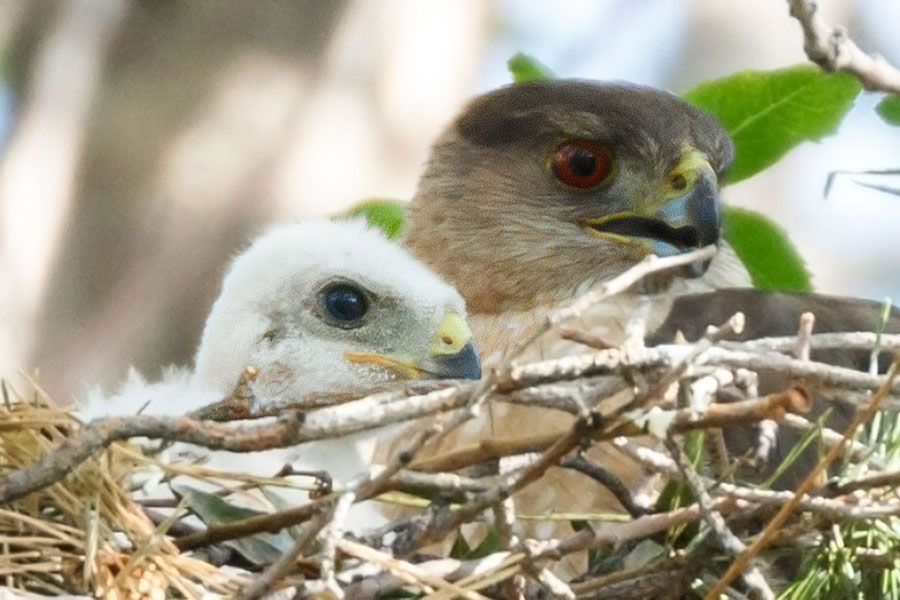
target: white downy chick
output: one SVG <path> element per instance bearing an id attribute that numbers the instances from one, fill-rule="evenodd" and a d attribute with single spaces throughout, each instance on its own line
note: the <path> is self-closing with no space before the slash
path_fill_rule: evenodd
<path id="1" fill-rule="evenodd" d="M 300 399 L 310 392 L 356 389 L 405 378 L 476 378 L 480 376 L 479 360 L 465 318 L 464 302 L 456 290 L 380 233 L 359 221 L 312 220 L 274 227 L 262 235 L 232 262 L 206 323 L 192 373 L 186 370 L 170 370 L 161 382 L 148 384 L 133 372 L 117 396 L 101 398 L 95 393 L 78 413 L 84 420 L 104 416 L 130 414 L 180 415 L 221 399 L 230 393 L 245 366 L 254 366 L 259 372 L 252 389 L 259 403 L 285 398 Z M 385 435 L 385 431 L 375 431 L 284 449 L 245 454 L 211 452 L 208 465 L 272 477 L 287 462 L 297 469 L 326 470 L 337 483 L 343 483 L 360 474 L 371 465 L 376 437 Z"/>

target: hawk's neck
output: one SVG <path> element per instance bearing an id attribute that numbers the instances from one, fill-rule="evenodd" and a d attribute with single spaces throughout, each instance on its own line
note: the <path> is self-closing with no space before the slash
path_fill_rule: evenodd
<path id="1" fill-rule="evenodd" d="M 703 277 L 693 279 L 679 278 L 664 292 L 649 295 L 627 291 L 612 297 L 588 310 L 582 317 L 566 324 L 575 328 L 581 328 L 612 345 L 620 345 L 624 340 L 624 327 L 635 313 L 643 298 L 650 299 L 650 310 L 646 325 L 648 333 L 654 331 L 665 320 L 676 297 L 680 295 L 707 292 L 726 287 L 747 287 L 751 285 L 748 273 L 730 247 L 724 244 Z M 550 311 L 566 302 L 570 298 L 546 299 L 525 310 L 507 311 L 498 314 L 470 313 L 469 322 L 480 347 L 483 367 L 489 369 L 498 364 L 538 329 Z M 540 360 L 589 351 L 583 346 L 563 339 L 555 332 L 548 332 L 521 357 L 521 361 Z"/>

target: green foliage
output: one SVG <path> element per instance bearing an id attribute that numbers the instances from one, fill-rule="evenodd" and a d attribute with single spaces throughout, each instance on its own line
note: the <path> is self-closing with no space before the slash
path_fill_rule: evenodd
<path id="1" fill-rule="evenodd" d="M 366 218 L 370 226 L 378 228 L 390 239 L 396 239 L 401 232 L 405 216 L 405 209 L 406 203 L 397 200 L 385 199 L 373 199 L 364 201 L 356 205 L 346 212 L 339 218 L 352 218 L 362 216 Z"/>
<path id="2" fill-rule="evenodd" d="M 804 141 L 817 140 L 833 132 L 851 106 L 861 87 L 856 79 L 846 74 L 825 73 L 816 67 L 802 65 L 771 71 L 746 71 L 698 85 L 683 96 L 687 101 L 716 115 L 735 143 L 735 159 L 724 180 L 724 184 L 736 182 L 756 174 L 776 162 L 788 151 Z M 725 207 L 725 238 L 732 246 L 750 273 L 755 286 L 761 289 L 811 291 L 810 276 L 802 260 L 782 229 L 766 217 L 748 210 Z M 352 208 L 345 216 L 365 216 L 371 225 L 381 228 L 390 239 L 395 239 L 402 230 L 405 204 L 396 200 L 378 199 L 366 201 Z M 552 78 L 554 73 L 532 57 L 519 52 L 507 62 L 515 82 Z M 892 96 L 879 103 L 878 111 L 888 122 L 900 122 L 900 96 Z"/>
<path id="3" fill-rule="evenodd" d="M 808 429 L 798 441 L 794 444 L 774 471 L 764 482 L 760 484 L 760 488 L 771 488 L 781 475 L 788 470 L 801 455 L 808 446 L 814 441 L 820 440 L 820 437 L 823 425 L 832 412 L 831 408 L 827 408 L 816 420 L 815 426 Z"/>
<path id="4" fill-rule="evenodd" d="M 810 276 L 802 259 L 781 228 L 767 217 L 749 210 L 726 206 L 724 214 L 724 236 L 734 249 L 750 273 L 754 286 L 761 289 L 800 291 L 808 291 L 812 289 Z"/>
<path id="5" fill-rule="evenodd" d="M 207 525 L 227 524 L 263 514 L 262 512 L 233 505 L 220 497 L 189 486 L 175 486 L 176 493 L 185 499 L 189 508 Z M 293 546 L 293 539 L 287 530 L 281 530 L 277 534 L 261 533 L 226 542 L 224 543 L 230 547 L 254 565 L 267 565 L 273 563 Z"/>
<path id="6" fill-rule="evenodd" d="M 827 73 L 808 64 L 771 71 L 747 70 L 724 78 L 702 83 L 683 95 L 685 99 L 696 106 L 715 115 L 729 133 L 735 145 L 735 159 L 726 176 L 725 183 L 734 183 L 752 176 L 775 163 L 787 152 L 803 141 L 819 139 L 834 132 L 861 89 L 861 84 L 852 76 L 842 73 Z"/>
<path id="7" fill-rule="evenodd" d="M 846 598 L 888 598 L 896 600 L 900 597 L 900 559 L 900 524 L 895 517 L 886 519 L 846 523 L 825 539 L 821 546 L 803 566 L 800 577 L 789 585 L 779 598 L 786 600 L 842 600 Z M 877 560 L 873 560 L 877 555 L 894 568 L 883 568 Z"/>
<path id="8" fill-rule="evenodd" d="M 885 122 L 894 125 L 900 125 L 900 95 L 892 95 L 882 99 L 876 107 L 876 111 Z"/>
<path id="9" fill-rule="evenodd" d="M 900 518 L 889 517 L 880 519 L 848 520 L 836 528 L 823 523 L 821 541 L 806 559 L 797 576 L 778 598 L 785 600 L 831 600 L 881 598 L 900 600 Z M 885 464 L 895 464 L 900 456 L 900 415 L 891 411 L 878 411 L 857 436 L 857 441 L 869 449 L 870 456 Z M 841 477 L 859 476 L 860 463 L 847 461 L 845 456 Z M 889 317 L 890 301 L 886 301 L 882 309 L 879 339 Z M 887 488 L 885 492 L 892 495 L 895 491 Z"/>
<path id="10" fill-rule="evenodd" d="M 471 548 L 461 531 L 457 533 L 457 537 L 450 551 L 450 557 L 461 560 L 472 560 L 482 558 L 499 551 L 503 549 L 501 540 L 495 526 L 489 525 L 484 538 L 475 548 Z"/>
<path id="11" fill-rule="evenodd" d="M 532 57 L 523 53 L 517 53 L 507 61 L 507 65 L 515 83 L 520 83 L 535 80 L 551 79 L 555 77 L 554 73 L 547 67 Z"/>

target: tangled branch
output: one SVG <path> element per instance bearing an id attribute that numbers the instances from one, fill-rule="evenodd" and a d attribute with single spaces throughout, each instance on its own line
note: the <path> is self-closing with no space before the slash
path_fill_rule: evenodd
<path id="1" fill-rule="evenodd" d="M 345 392 L 279 400 L 276 409 L 255 399 L 252 370 L 245 372 L 229 398 L 184 417 L 126 417 L 98 420 L 73 431 L 35 462 L 0 476 L 0 502 L 26 501 L 29 494 L 60 481 L 98 451 L 119 440 L 141 437 L 182 442 L 217 450 L 254 451 L 338 438 L 428 417 L 429 424 L 383 465 L 374 465 L 356 479 L 292 507 L 182 534 L 170 529 L 170 544 L 182 552 L 298 526 L 292 546 L 252 582 L 242 583 L 241 598 L 251 599 L 288 586 L 299 587 L 300 594 L 368 599 L 408 584 L 435 598 L 486 598 L 484 590 L 498 585 L 508 597 L 530 597 L 535 590 L 554 597 L 644 597 L 651 590 L 672 590 L 690 570 L 719 593 L 736 574 L 760 597 L 772 597 L 771 585 L 747 563 L 768 542 L 781 519 L 803 512 L 833 521 L 900 516 L 900 500 L 868 492 L 896 484 L 900 478 L 847 431 L 839 434 L 803 418 L 821 389 L 845 402 L 872 399 L 853 424 L 857 427 L 879 408 L 898 406 L 897 361 L 885 377 L 809 360 L 810 349 L 900 349 L 900 335 L 814 334 L 810 317 L 798 329 L 798 336 L 733 341 L 743 322 L 739 314 L 695 342 L 644 347 L 645 318 L 638 312 L 629 324 L 627 347 L 611 347 L 566 324 L 591 305 L 627 288 L 642 276 L 678 264 L 682 259 L 641 263 L 633 272 L 551 314 L 543 331 L 565 327 L 566 336 L 589 349 L 584 354 L 528 363 L 510 361 L 480 381 L 416 382 L 371 393 Z M 817 473 L 842 454 L 863 468 L 850 477 L 824 486 L 813 473 L 794 491 L 769 489 L 728 479 L 744 457 L 730 457 L 720 432 L 760 426 L 759 446 L 771 437 L 770 428 L 818 433 L 828 450 Z M 427 459 L 417 457 L 423 446 L 468 422 L 487 403 L 545 407 L 572 415 L 571 426 L 550 433 L 485 439 Z M 544 479 L 548 470 L 559 467 L 575 470 L 611 491 L 626 510 L 616 515 L 527 515 L 518 511 L 516 494 Z M 589 550 L 619 548 L 690 523 L 698 523 L 707 541 L 636 569 L 584 574 L 578 582 L 566 582 L 556 569 L 564 558 Z M 682 482 L 690 496 L 681 507 L 636 500 L 635 492 L 586 456 L 592 446 L 602 440 L 612 440 L 614 451 L 660 477 Z M 427 512 L 393 519 L 388 529 L 347 533 L 347 516 L 353 504 L 369 500 L 388 500 L 398 493 L 411 494 Z M 418 553 L 455 536 L 462 526 L 493 520 L 499 545 L 481 558 L 426 558 Z M 546 540 L 526 538 L 520 525 L 527 519 L 591 521 L 593 526 Z M 713 477 L 687 458 L 683 439 L 701 432 L 719 445 Z M 779 392 L 758 397 L 755 372 L 775 373 L 794 384 Z M 738 526 L 750 516 L 772 508 L 780 510 L 761 535 L 752 536 Z M 724 575 L 714 572 L 715 561 L 696 561 L 698 551 L 718 547 L 735 560 Z M 301 581 L 295 573 L 302 566 L 314 574 Z M 768 450 L 756 448 L 752 456 L 767 456 Z M 310 556 L 317 538 L 319 552 Z"/>

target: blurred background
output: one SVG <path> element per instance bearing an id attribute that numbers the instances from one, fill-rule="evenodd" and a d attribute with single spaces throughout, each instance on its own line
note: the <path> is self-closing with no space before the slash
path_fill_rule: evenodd
<path id="1" fill-rule="evenodd" d="M 411 198 L 430 143 L 469 97 L 509 82 L 505 61 L 518 50 L 535 56 L 561 76 L 627 80 L 682 92 L 702 81 L 746 68 L 774 68 L 805 61 L 800 30 L 781 0 L 589 0 L 554 3 L 525 0 L 333 0 L 329 1 L 157 0 L 0 0 L 0 375 L 39 368 L 42 384 L 62 403 L 96 384 L 111 390 L 131 365 L 153 378 L 164 364 L 188 364 L 228 259 L 267 223 L 335 213 L 366 197 Z M 822 189 L 829 171 L 900 167 L 900 130 L 886 127 L 871 111 L 879 95 L 864 93 L 836 136 L 797 148 L 772 169 L 726 190 L 727 201 L 767 213 L 786 229 L 809 264 L 819 291 L 900 300 L 900 198 L 854 185 L 852 176 L 839 179 L 826 201 Z M 827 0 L 819 3 L 831 24 L 844 24 L 860 46 L 900 64 L 900 4 L 894 0 Z"/>

